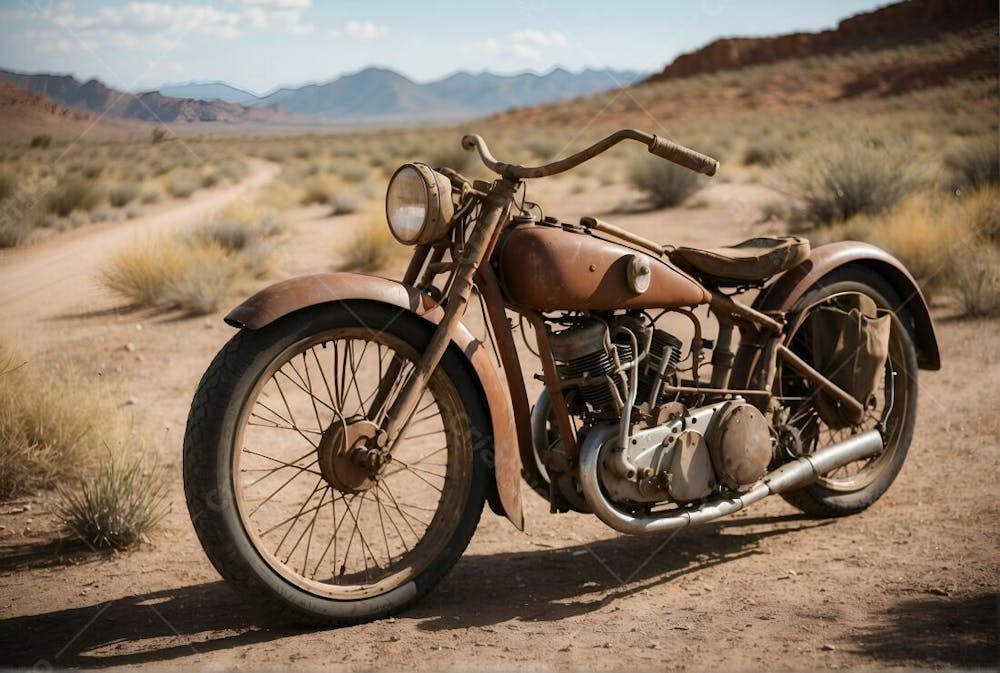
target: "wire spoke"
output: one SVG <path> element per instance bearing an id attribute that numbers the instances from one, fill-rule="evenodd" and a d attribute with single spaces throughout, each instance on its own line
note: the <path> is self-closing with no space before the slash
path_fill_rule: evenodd
<path id="1" fill-rule="evenodd" d="M 292 519 L 293 523 L 285 533 L 275 548 L 273 552 L 276 556 L 279 551 L 295 526 L 294 521 L 297 521 L 304 511 L 306 507 L 311 501 L 314 494 L 321 489 L 322 478 L 320 478 L 307 498 L 303 502 L 298 511 Z"/>
<path id="2" fill-rule="evenodd" d="M 290 483 L 310 467 L 318 462 L 318 458 L 305 467 L 300 469 L 260 503 L 249 513 L 248 517 L 252 517 L 261 507 L 272 499 L 275 495 L 286 487 Z"/>

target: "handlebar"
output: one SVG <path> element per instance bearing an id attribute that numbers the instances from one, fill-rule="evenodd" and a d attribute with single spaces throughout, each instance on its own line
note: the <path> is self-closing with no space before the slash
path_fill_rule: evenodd
<path id="1" fill-rule="evenodd" d="M 483 163 L 492 171 L 511 180 L 546 177 L 567 171 L 593 158 L 626 139 L 645 143 L 650 153 L 696 172 L 711 176 L 715 174 L 719 164 L 717 160 L 671 141 L 636 129 L 621 129 L 583 150 L 562 159 L 538 167 L 527 167 L 498 161 L 491 153 L 484 139 L 476 134 L 467 134 L 462 139 L 462 147 L 467 150 L 477 150 Z"/>

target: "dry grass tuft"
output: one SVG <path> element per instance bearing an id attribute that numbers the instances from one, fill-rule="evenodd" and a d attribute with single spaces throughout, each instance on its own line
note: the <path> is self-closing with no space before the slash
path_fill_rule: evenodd
<path id="1" fill-rule="evenodd" d="M 1000 152 L 997 135 L 993 133 L 984 135 L 966 142 L 947 154 L 945 158 L 945 165 L 951 174 L 950 188 L 954 191 L 968 190 L 1000 184 Z"/>
<path id="2" fill-rule="evenodd" d="M 16 190 L 17 183 L 13 175 L 4 171 L 0 173 L 0 203 L 13 195 Z"/>
<path id="3" fill-rule="evenodd" d="M 263 277 L 272 269 L 273 247 L 268 239 L 283 231 L 283 222 L 270 212 L 259 213 L 246 206 L 235 206 L 222 211 L 217 218 L 193 230 L 170 237 L 137 244 L 118 253 L 102 269 L 102 282 L 106 287 L 139 307 L 175 308 L 195 314 L 203 314 L 215 311 L 242 277 Z"/>
<path id="4" fill-rule="evenodd" d="M 633 185 L 645 193 L 651 207 L 656 208 L 677 206 L 701 187 L 699 176 L 694 172 L 661 159 L 639 155 L 629 163 L 629 179 Z"/>
<path id="5" fill-rule="evenodd" d="M 94 208 L 100 200 L 100 194 L 91 181 L 84 179 L 71 177 L 63 180 L 48 192 L 45 199 L 46 211 L 64 217 L 75 211 L 88 211 Z"/>
<path id="6" fill-rule="evenodd" d="M 187 198 L 202 186 L 202 182 L 200 174 L 194 170 L 186 169 L 178 171 L 171 176 L 167 186 L 168 191 L 174 198 Z"/>
<path id="7" fill-rule="evenodd" d="M 344 261 L 339 269 L 349 271 L 373 272 L 382 268 L 394 257 L 401 253 L 403 248 L 392 236 L 385 221 L 385 216 L 381 208 L 371 207 L 366 214 L 364 221 L 355 232 L 348 246 L 342 251 Z"/>
<path id="8" fill-rule="evenodd" d="M 875 215 L 890 209 L 917 187 L 916 180 L 908 173 L 908 163 L 899 153 L 890 151 L 880 142 L 850 142 L 843 141 L 815 148 L 797 165 L 789 168 L 788 177 L 792 193 L 797 202 L 791 214 L 796 224 L 829 225 L 846 221 L 857 215 Z"/>
<path id="9" fill-rule="evenodd" d="M 1000 228 L 1000 189 L 988 186 L 960 199 L 944 197 L 938 192 L 927 191 L 914 194 L 890 211 L 880 216 L 859 216 L 835 231 L 835 237 L 865 240 L 885 249 L 900 259 L 917 279 L 922 289 L 930 297 L 951 293 L 958 301 L 963 315 L 975 316 L 992 313 L 1000 309 L 1000 248 L 997 241 Z"/>
<path id="10" fill-rule="evenodd" d="M 145 468 L 142 455 L 126 455 L 124 451 L 115 454 L 109 450 L 105 458 L 95 470 L 73 488 L 61 488 L 56 512 L 63 524 L 77 536 L 95 547 L 124 549 L 146 539 L 146 534 L 151 531 L 166 513 L 165 499 L 166 495 L 165 483 L 158 467 Z"/>
<path id="11" fill-rule="evenodd" d="M 176 308 L 198 314 L 215 310 L 232 285 L 238 273 L 226 248 L 209 241 L 198 241 L 196 236 L 189 235 L 188 241 L 181 237 L 164 238 L 135 245 L 118 252 L 102 270 L 102 281 L 105 286 L 138 307 Z"/>
<path id="12" fill-rule="evenodd" d="M 109 203 L 115 207 L 124 207 L 135 199 L 139 194 L 140 187 L 138 183 L 134 182 L 122 182 L 115 185 L 109 189 L 108 194 Z"/>
<path id="13" fill-rule="evenodd" d="M 0 342 L 0 501 L 63 483 L 90 467 L 106 441 L 118 441 L 123 434 L 120 421 L 108 397 L 82 378 L 78 372 L 65 370 L 42 370 L 39 361 L 27 361 L 6 344 Z"/>

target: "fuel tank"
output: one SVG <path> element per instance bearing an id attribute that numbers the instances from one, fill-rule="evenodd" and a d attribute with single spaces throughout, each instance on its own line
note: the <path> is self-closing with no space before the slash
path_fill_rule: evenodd
<path id="1" fill-rule="evenodd" d="M 588 229 L 535 224 L 519 226 L 508 231 L 499 246 L 499 271 L 510 301 L 517 305 L 541 311 L 576 310 L 648 309 L 699 305 L 710 302 L 709 292 L 697 281 L 667 261 L 624 245 L 597 237 Z"/>

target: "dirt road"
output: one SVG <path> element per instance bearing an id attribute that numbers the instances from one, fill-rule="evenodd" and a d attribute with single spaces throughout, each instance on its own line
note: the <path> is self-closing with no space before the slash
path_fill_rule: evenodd
<path id="1" fill-rule="evenodd" d="M 50 239 L 38 245 L 0 252 L 0 311 L 9 327 L 23 328 L 43 317 L 59 315 L 71 307 L 83 312 L 101 300 L 94 281 L 101 262 L 123 246 L 139 238 L 156 236 L 173 228 L 188 226 L 202 221 L 213 212 L 252 193 L 274 178 L 280 169 L 277 164 L 251 158 L 249 176 L 238 184 L 226 188 L 197 192 L 188 200 L 180 204 L 166 204 L 151 214 L 129 220 L 82 228 Z"/>
<path id="2" fill-rule="evenodd" d="M 956 321 L 946 305 L 935 309 L 945 370 L 921 375 L 920 412 L 910 457 L 896 483 L 879 503 L 861 515 L 836 521 L 808 519 L 776 498 L 714 524 L 668 536 L 638 539 L 620 536 L 588 516 L 548 514 L 545 502 L 525 492 L 527 533 L 518 533 L 506 522 L 486 512 L 466 556 L 428 599 L 393 619 L 336 631 L 296 629 L 251 606 L 219 580 L 198 546 L 184 509 L 179 466 L 181 433 L 188 403 L 202 369 L 231 332 L 216 316 L 198 319 L 122 311 L 111 298 L 95 292 L 78 270 L 41 291 L 42 280 L 66 266 L 102 256 L 126 234 L 123 228 L 55 245 L 16 273 L 14 259 L 0 263 L 0 306 L 7 326 L 37 329 L 32 343 L 36 359 L 70 358 L 103 375 L 140 428 L 153 438 L 170 482 L 171 511 L 150 544 L 128 554 L 96 555 L 53 540 L 49 499 L 44 495 L 4 505 L 0 522 L 0 665 L 93 667 L 302 668 L 536 669 L 573 668 L 626 670 L 992 667 L 997 663 L 1000 507 L 995 501 L 999 468 L 1000 331 L 996 320 Z M 704 192 L 705 208 L 606 217 L 625 227 L 670 242 L 733 242 L 761 228 L 753 224 L 752 203 L 762 197 L 755 185 L 721 184 Z M 301 211 L 295 233 L 285 246 L 284 275 L 328 268 L 361 217 L 318 218 L 316 211 Z M 542 202 L 572 204 L 563 217 L 603 212 L 622 197 L 613 187 L 573 196 L 559 186 Z M 158 226 L 177 226 L 196 212 L 163 213 Z M 36 263 L 49 265 L 32 280 L 23 277 Z M 257 165 L 253 180 L 265 181 L 268 173 Z"/>

